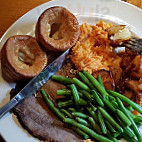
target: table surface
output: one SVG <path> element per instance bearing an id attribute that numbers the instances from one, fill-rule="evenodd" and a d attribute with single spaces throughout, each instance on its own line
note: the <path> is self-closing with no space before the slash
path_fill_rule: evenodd
<path id="1" fill-rule="evenodd" d="M 12 24 L 19 18 L 27 12 L 33 8 L 43 3 L 50 1 L 51 0 L 0 0 L 0 13 L 1 11 L 0 18 L 0 38 L 4 33 L 11 25 Z M 142 8 L 142 0 L 124 0 L 127 1 L 137 6 Z"/>
<path id="2" fill-rule="evenodd" d="M 43 3 L 50 1 L 51 0 L 0 0 L 0 13 L 1 11 L 0 18 L 0 38 L 8 28 L 19 18 L 27 12 L 33 8 Z M 141 8 L 142 8 L 142 0 L 124 0 L 135 5 Z M 0 142 L 3 142 L 3 140 L 0 135 Z"/>
<path id="3" fill-rule="evenodd" d="M 50 1 L 51 0 L 0 0 L 0 13 L 1 11 L 0 18 L 0 38 L 8 28 L 19 18 L 27 12 L 31 10 L 33 8 L 43 3 Z"/>

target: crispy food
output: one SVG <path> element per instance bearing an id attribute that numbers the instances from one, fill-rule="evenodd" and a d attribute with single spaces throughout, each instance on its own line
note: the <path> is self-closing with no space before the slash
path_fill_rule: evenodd
<path id="1" fill-rule="evenodd" d="M 142 85 L 139 81 L 135 80 L 129 80 L 125 82 L 126 87 L 127 87 L 131 90 L 136 94 L 136 103 L 137 103 L 142 106 Z"/>
<path id="2" fill-rule="evenodd" d="M 109 66 L 109 70 L 111 75 L 114 80 L 116 86 L 120 84 L 121 79 L 122 75 L 122 71 L 121 67 L 117 66 Z"/>
<path id="3" fill-rule="evenodd" d="M 116 26 L 112 26 L 107 29 L 109 35 L 111 40 L 116 44 L 120 43 L 121 42 L 125 41 L 131 38 L 131 33 L 128 26 L 124 25 L 114 25 Z"/>
<path id="4" fill-rule="evenodd" d="M 52 7 L 44 11 L 40 16 L 37 23 L 36 28 L 36 37 L 37 41 L 45 47 L 45 49 L 51 50 L 54 51 L 64 51 L 74 46 L 78 39 L 80 33 L 79 29 L 79 25 L 78 21 L 74 15 L 66 9 L 62 7 L 58 6 L 54 6 L 56 7 Z"/>
<path id="5" fill-rule="evenodd" d="M 134 95 L 134 93 L 133 92 L 129 90 L 125 90 L 125 93 L 124 91 L 123 95 L 132 100 L 132 99 Z"/>
<path id="6" fill-rule="evenodd" d="M 24 80 L 30 79 L 38 74 L 43 70 L 47 63 L 47 57 L 45 52 L 41 50 L 41 49 L 37 42 L 33 37 L 26 35 L 17 35 L 9 38 L 4 45 L 1 51 L 1 58 L 2 72 L 3 76 L 6 80 L 10 82 L 14 82 Z"/>
<path id="7" fill-rule="evenodd" d="M 142 55 L 137 55 L 130 64 L 127 68 L 126 71 L 130 73 L 130 76 L 137 78 L 138 78 L 142 77 Z"/>
<path id="8" fill-rule="evenodd" d="M 103 28 L 104 23 L 101 24 L 103 24 L 102 26 L 99 22 L 98 26 L 88 25 L 85 23 L 81 25 L 80 28 L 81 33 L 79 39 L 76 44 L 72 49 L 72 51 L 71 60 L 76 67 L 79 71 L 83 71 L 81 70 L 87 71 L 92 74 L 94 72 L 102 69 L 109 70 L 109 66 L 111 65 L 120 66 L 121 60 L 122 59 L 113 52 L 113 48 L 109 45 L 108 33 L 104 30 L 103 31 L 104 27 Z"/>
<path id="9" fill-rule="evenodd" d="M 115 86 L 114 81 L 109 71 L 105 70 L 100 70 L 98 71 L 93 73 L 92 75 L 97 79 L 99 74 L 101 75 L 101 78 L 104 85 L 106 89 L 111 90 L 115 90 Z"/>

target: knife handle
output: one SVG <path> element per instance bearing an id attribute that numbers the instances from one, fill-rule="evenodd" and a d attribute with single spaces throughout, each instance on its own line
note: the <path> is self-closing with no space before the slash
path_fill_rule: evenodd
<path id="1" fill-rule="evenodd" d="M 0 109 L 0 119 L 14 107 L 19 103 L 17 99 L 15 98 L 14 98 L 11 100 L 5 105 Z"/>

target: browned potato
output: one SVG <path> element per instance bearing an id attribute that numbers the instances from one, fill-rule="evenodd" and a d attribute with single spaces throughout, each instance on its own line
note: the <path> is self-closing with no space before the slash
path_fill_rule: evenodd
<path id="1" fill-rule="evenodd" d="M 138 78 L 142 77 L 142 55 L 137 55 L 133 60 L 130 65 L 130 67 L 129 65 L 127 70 L 128 70 L 129 73 L 130 71 L 130 76 Z"/>
<path id="2" fill-rule="evenodd" d="M 113 78 L 111 76 L 109 71 L 105 70 L 100 70 L 98 71 L 93 73 L 92 75 L 97 79 L 99 74 L 101 75 L 101 78 L 104 85 L 106 89 L 113 90 L 115 89 L 115 86 Z"/>
<path id="3" fill-rule="evenodd" d="M 127 87 L 134 92 L 135 92 L 136 96 L 136 103 L 137 103 L 142 106 L 142 85 L 139 81 L 135 80 L 127 80 L 125 83 L 126 87 Z"/>
<path id="4" fill-rule="evenodd" d="M 109 36 L 110 36 L 110 40 L 115 44 L 119 44 L 119 43 L 127 40 L 131 38 L 131 33 L 128 26 L 124 25 L 115 25 L 117 26 L 113 26 L 107 29 Z"/>
<path id="5" fill-rule="evenodd" d="M 111 76 L 113 77 L 115 84 L 115 85 L 119 85 L 121 79 L 122 73 L 122 69 L 119 67 L 117 66 L 113 67 L 115 66 L 110 66 L 109 68 Z"/>
<path id="6" fill-rule="evenodd" d="M 133 97 L 134 93 L 132 91 L 128 90 L 127 90 L 122 94 L 125 96 L 130 99 Z"/>
<path id="7" fill-rule="evenodd" d="M 107 30 L 109 35 L 114 35 L 114 34 L 119 32 L 121 30 L 125 28 L 125 25 L 116 25 L 109 27 Z"/>

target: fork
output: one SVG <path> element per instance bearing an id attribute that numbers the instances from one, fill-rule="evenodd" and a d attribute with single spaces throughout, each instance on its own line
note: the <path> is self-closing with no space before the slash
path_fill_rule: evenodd
<path id="1" fill-rule="evenodd" d="M 142 54 L 142 39 L 141 39 L 137 37 L 133 37 L 135 36 L 131 37 L 131 39 L 125 42 L 123 45 L 136 51 L 140 54 Z"/>

